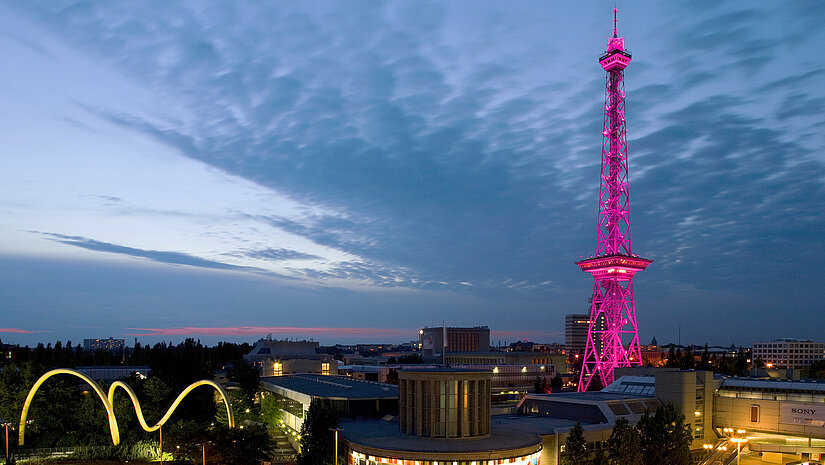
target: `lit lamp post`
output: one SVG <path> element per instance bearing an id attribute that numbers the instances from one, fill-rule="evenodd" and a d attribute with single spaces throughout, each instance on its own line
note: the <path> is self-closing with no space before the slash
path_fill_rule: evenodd
<path id="1" fill-rule="evenodd" d="M 5 463 L 8 463 L 9 459 L 9 447 L 8 430 L 11 425 L 11 423 L 5 421 L 1 419 L 0 418 L 0 423 L 5 429 Z"/>
<path id="2" fill-rule="evenodd" d="M 334 432 L 334 455 L 335 465 L 338 465 L 338 441 L 339 431 L 343 431 L 343 428 L 336 428 L 329 428 L 331 429 L 329 430 Z"/>
<path id="3" fill-rule="evenodd" d="M 742 443 L 746 443 L 748 440 L 747 438 L 740 436 L 734 436 L 734 433 L 741 435 L 747 432 L 743 429 L 724 428 L 723 432 L 728 433 L 730 441 L 737 444 L 737 465 L 739 465 L 740 461 L 740 457 L 741 447 Z"/>
<path id="4" fill-rule="evenodd" d="M 205 465 L 206 463 L 206 461 L 205 448 L 207 444 L 212 444 L 211 440 L 206 442 L 198 444 L 195 444 L 195 446 L 201 446 L 202 448 L 202 464 Z"/>
<path id="5" fill-rule="evenodd" d="M 714 445 L 710 444 L 703 444 L 703 448 L 706 450 L 706 454 L 705 456 L 706 458 L 710 456 L 711 453 L 714 448 Z"/>

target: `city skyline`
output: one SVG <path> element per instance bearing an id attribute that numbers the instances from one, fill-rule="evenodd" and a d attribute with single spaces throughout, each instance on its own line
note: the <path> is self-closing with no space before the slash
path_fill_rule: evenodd
<path id="1" fill-rule="evenodd" d="M 323 342 L 403 342 L 424 326 L 491 326 L 493 339 L 563 341 L 564 314 L 587 312 L 591 285 L 574 262 L 594 254 L 604 81 L 598 57 L 612 31 L 612 2 L 572 5 L 438 2 L 270 5 L 158 4 L 151 8 L 90 2 L 18 2 L 0 5 L 0 43 L 8 70 L 0 87 L 3 159 L 0 205 L 0 340 L 15 343 L 106 337 L 151 341 L 197 337 L 207 342 L 255 339 L 273 331 L 276 337 L 314 338 Z M 619 3 L 619 28 L 635 58 L 625 77 L 634 252 L 657 262 L 635 287 L 640 341 L 747 345 L 776 337 L 816 338 L 825 290 L 804 264 L 825 260 L 825 70 L 820 61 L 825 5 L 809 2 L 729 4 Z"/>

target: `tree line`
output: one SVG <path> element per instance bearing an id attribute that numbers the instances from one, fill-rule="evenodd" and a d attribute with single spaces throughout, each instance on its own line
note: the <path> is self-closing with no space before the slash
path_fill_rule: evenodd
<path id="1" fill-rule="evenodd" d="M 685 418 L 671 402 L 656 410 L 654 414 L 646 412 L 635 426 L 629 424 L 626 418 L 618 418 L 604 449 L 596 450 L 585 440 L 583 427 L 578 422 L 569 432 L 560 461 L 561 465 L 688 465 L 692 464 L 689 447 L 692 441 L 692 435 L 688 425 L 684 423 Z"/>

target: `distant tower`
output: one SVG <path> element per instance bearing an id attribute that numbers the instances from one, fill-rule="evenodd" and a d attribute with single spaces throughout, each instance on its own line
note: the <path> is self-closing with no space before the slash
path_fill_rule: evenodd
<path id="1" fill-rule="evenodd" d="M 614 7 L 614 33 L 607 43 L 607 50 L 598 60 L 606 72 L 606 84 L 599 208 L 595 257 L 575 263 L 595 278 L 588 333 L 578 389 L 585 392 L 597 376 L 602 387 L 614 382 L 614 368 L 642 364 L 633 293 L 632 280 L 635 273 L 644 269 L 653 261 L 635 256 L 631 249 L 625 116 L 624 70 L 631 61 L 631 54 L 624 49 L 624 38 L 618 37 L 616 12 Z"/>

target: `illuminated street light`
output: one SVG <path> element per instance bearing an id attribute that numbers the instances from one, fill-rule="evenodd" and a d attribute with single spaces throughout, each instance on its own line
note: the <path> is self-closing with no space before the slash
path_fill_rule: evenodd
<path id="1" fill-rule="evenodd" d="M 0 418 L 0 423 L 5 429 L 5 463 L 9 463 L 9 448 L 8 433 L 8 429 L 12 424 L 1 419 Z"/>
<path id="2" fill-rule="evenodd" d="M 339 431 L 345 430 L 342 428 L 335 427 L 337 428 L 328 428 L 331 429 L 329 430 L 334 432 L 334 449 L 335 465 L 338 465 L 338 441 Z"/>
<path id="3" fill-rule="evenodd" d="M 743 429 L 723 428 L 723 432 L 728 434 L 728 439 L 733 442 L 737 444 L 737 465 L 739 465 L 740 461 L 741 446 L 743 442 L 744 443 L 748 442 L 748 439 L 745 437 L 735 436 L 733 435 L 734 431 L 737 435 L 741 435 L 746 433 L 746 430 Z"/>

